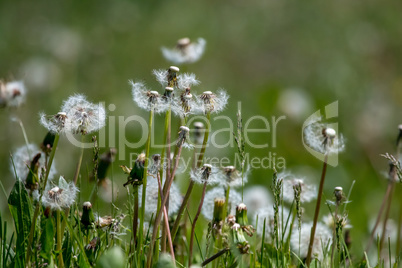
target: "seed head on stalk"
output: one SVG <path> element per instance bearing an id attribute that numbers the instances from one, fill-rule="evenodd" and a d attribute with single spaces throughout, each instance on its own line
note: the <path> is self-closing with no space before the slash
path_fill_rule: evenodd
<path id="1" fill-rule="evenodd" d="M 205 49 L 206 41 L 202 38 L 198 38 L 196 42 L 191 42 L 190 38 L 182 38 L 177 41 L 176 47 L 172 48 L 161 47 L 163 57 L 164 55 L 165 59 L 175 64 L 184 64 L 193 63 L 199 60 L 203 54 Z"/>

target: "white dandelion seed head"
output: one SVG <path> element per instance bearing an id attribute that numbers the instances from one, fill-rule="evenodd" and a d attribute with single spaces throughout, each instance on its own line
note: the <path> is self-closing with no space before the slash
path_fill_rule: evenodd
<path id="1" fill-rule="evenodd" d="M 46 170 L 46 157 L 45 153 L 40 150 L 35 144 L 28 144 L 28 146 L 24 145 L 16 149 L 12 156 L 18 178 L 21 182 L 25 183 L 27 177 L 30 171 L 30 166 L 31 162 L 36 155 L 40 153 L 41 155 L 38 162 L 39 163 L 38 174 L 39 178 L 43 177 L 46 174 L 42 174 L 42 170 Z M 48 181 L 52 180 L 57 172 L 56 168 L 56 164 L 54 161 L 53 163 L 48 176 Z M 13 163 L 10 159 L 10 172 L 15 175 Z"/>
<path id="2" fill-rule="evenodd" d="M 184 91 L 174 98 L 173 102 L 171 107 L 174 114 L 180 116 L 182 119 L 190 114 L 194 114 L 199 113 L 203 110 L 200 108 L 199 103 L 196 99 L 191 93 L 189 88 L 188 88 L 184 90 Z"/>
<path id="3" fill-rule="evenodd" d="M 325 249 L 326 247 L 331 245 L 332 237 L 332 230 L 322 223 L 318 223 L 316 229 L 312 254 L 313 257 L 319 259 L 317 260 L 323 261 L 323 248 Z M 311 228 L 313 224 L 312 222 L 308 223 L 304 223 L 301 225 L 300 238 L 300 257 L 304 258 L 307 256 L 310 239 Z M 292 248 L 294 252 L 299 252 L 299 230 L 294 230 L 291 235 L 291 239 L 290 243 Z"/>
<path id="4" fill-rule="evenodd" d="M 344 151 L 345 147 L 345 142 L 342 134 L 336 134 L 336 131 L 328 125 L 322 122 L 320 117 L 313 117 L 304 129 L 304 140 L 309 147 L 318 152 L 322 153 L 335 154 Z"/>
<path id="5" fill-rule="evenodd" d="M 271 241 L 271 238 L 274 232 L 274 220 L 275 216 L 273 206 L 267 206 L 269 207 L 264 207 L 257 210 L 255 214 L 256 215 L 253 219 L 253 224 L 257 229 L 257 234 L 261 236 L 262 236 L 263 233 L 264 221 L 265 218 L 265 237 L 266 241 Z M 279 207 L 279 211 L 278 216 L 279 219 L 278 226 L 285 226 L 286 222 L 287 219 L 290 212 L 289 211 L 286 207 Z M 281 237 L 283 231 L 280 227 L 278 231 L 280 235 Z M 286 237 L 289 231 L 289 227 L 288 226 L 285 233 L 285 237 Z M 258 214 L 258 225 L 257 222 L 257 216 Z M 282 210 L 283 208 L 283 212 L 282 214 Z M 283 218 L 282 220 L 282 216 L 283 214 Z"/>
<path id="6" fill-rule="evenodd" d="M 158 202 L 158 192 L 159 194 L 158 181 L 155 179 L 151 178 L 147 180 L 146 195 L 145 212 L 147 219 L 151 219 L 152 213 L 154 216 L 157 210 Z M 179 189 L 175 183 L 173 183 L 170 189 L 169 200 L 169 216 L 174 215 L 179 210 L 182 200 L 182 196 Z M 139 205 L 142 206 L 142 185 L 138 187 L 139 195 Z"/>
<path id="7" fill-rule="evenodd" d="M 159 70 L 154 69 L 152 72 L 155 77 L 155 78 L 159 84 L 163 87 L 167 87 L 168 85 L 168 70 L 162 69 L 157 69 Z"/>
<path id="8" fill-rule="evenodd" d="M 213 215 L 214 205 L 215 199 L 219 198 L 225 200 L 226 198 L 224 189 L 220 187 L 217 187 L 212 189 L 207 192 L 204 199 L 204 203 L 202 209 L 202 213 L 207 220 L 211 220 L 213 219 Z M 241 203 L 241 195 L 237 192 L 233 190 L 231 190 L 229 194 L 229 200 L 228 209 L 230 206 L 230 213 L 228 214 L 234 215 L 235 213 L 236 206 L 240 203 Z"/>
<path id="9" fill-rule="evenodd" d="M 298 185 L 302 186 L 301 187 L 300 200 L 302 203 L 310 202 L 316 198 L 317 196 L 317 190 L 315 185 L 307 183 L 305 179 L 296 177 L 296 176 L 291 173 L 287 172 L 282 172 L 278 174 L 278 178 L 283 180 L 283 200 L 289 203 L 292 203 L 294 199 L 294 190 L 293 186 Z"/>
<path id="10" fill-rule="evenodd" d="M 200 184 L 204 184 L 206 181 L 207 185 L 216 185 L 220 183 L 221 177 L 221 173 L 219 168 L 208 164 L 204 164 L 204 166 L 200 168 L 190 170 L 190 177 L 195 183 Z"/>
<path id="11" fill-rule="evenodd" d="M 248 215 L 252 218 L 256 218 L 254 216 L 257 210 L 261 208 L 267 207 L 273 204 L 273 199 L 270 192 L 266 189 L 268 188 L 261 186 L 258 185 L 254 186 L 248 187 L 244 189 L 243 197 L 244 202 L 247 206 L 248 211 Z"/>
<path id="12" fill-rule="evenodd" d="M 97 131 L 105 126 L 106 120 L 106 112 L 103 106 L 99 104 L 94 104 L 88 101 L 84 95 L 80 94 L 76 94 L 70 97 L 62 104 L 61 111 L 66 113 L 65 127 L 66 131 L 76 134 L 80 133 L 84 135 Z"/>
<path id="13" fill-rule="evenodd" d="M 161 100 L 161 98 L 158 92 L 156 91 L 152 91 L 146 88 L 145 84 L 141 82 L 137 82 L 129 81 L 130 84 L 132 88 L 132 94 L 133 100 L 137 105 L 138 107 L 147 111 L 151 111 L 152 110 L 157 113 L 163 112 L 164 110 L 164 106 Z"/>
<path id="14" fill-rule="evenodd" d="M 196 79 L 196 75 L 193 73 L 184 73 L 179 75 L 178 74 L 177 80 L 178 88 L 182 90 L 184 90 L 193 86 L 196 86 L 200 84 L 200 81 Z"/>
<path id="15" fill-rule="evenodd" d="M 398 232 L 398 224 L 392 219 L 388 219 L 387 222 L 385 230 L 385 238 L 390 237 L 390 242 L 393 244 L 397 242 Z M 378 226 L 374 235 L 375 238 L 380 237 L 384 234 L 382 234 L 383 227 L 384 225 L 382 220 L 378 225 Z M 369 230 L 373 230 L 376 220 L 375 218 L 371 218 L 368 223 L 368 226 Z"/>
<path id="16" fill-rule="evenodd" d="M 55 115 L 48 116 L 43 113 L 39 114 L 40 119 L 39 121 L 41 125 L 45 127 L 48 131 L 54 134 L 60 134 L 65 132 L 65 123 L 67 118 L 67 114 L 64 112 L 60 112 Z"/>
<path id="17" fill-rule="evenodd" d="M 59 179 L 58 185 L 52 185 L 52 183 L 48 183 L 42 197 L 42 202 L 45 207 L 49 207 L 53 210 L 61 210 L 65 208 L 69 208 L 75 201 L 78 192 L 78 188 L 71 182 L 67 183 L 61 175 Z"/>
<path id="18" fill-rule="evenodd" d="M 175 64 L 193 63 L 199 60 L 203 54 L 205 50 L 206 42 L 204 38 L 198 38 L 197 42 L 191 42 L 189 38 L 183 38 L 178 41 L 176 47 L 171 49 L 164 47 L 160 48 L 165 59 Z"/>
<path id="19" fill-rule="evenodd" d="M 242 173 L 239 171 L 233 166 L 227 166 L 223 168 L 223 169 L 220 176 L 220 185 L 224 187 L 225 188 L 232 187 L 234 188 L 243 186 L 242 185 L 242 184 L 246 184 L 248 180 L 247 178 L 249 174 L 249 170 L 246 170 L 242 177 Z"/>
<path id="20" fill-rule="evenodd" d="M 5 106 L 12 107 L 17 107 L 21 105 L 25 100 L 26 94 L 26 89 L 23 81 L 12 81 L 6 83 L 0 82 L 0 104 Z"/>
<path id="21" fill-rule="evenodd" d="M 199 107 L 201 107 L 205 114 L 206 113 L 218 113 L 224 110 L 228 102 L 229 96 L 223 89 L 219 89 L 217 93 L 218 94 L 214 94 L 210 91 L 206 91 L 198 97 Z"/>

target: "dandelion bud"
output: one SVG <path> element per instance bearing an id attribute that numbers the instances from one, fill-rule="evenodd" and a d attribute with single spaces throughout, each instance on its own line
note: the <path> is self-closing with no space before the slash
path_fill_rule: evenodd
<path id="1" fill-rule="evenodd" d="M 95 219 L 92 208 L 92 204 L 88 201 L 83 203 L 83 210 L 81 218 L 81 222 L 85 228 L 89 228 L 95 221 Z"/>
<path id="2" fill-rule="evenodd" d="M 221 198 L 216 198 L 214 201 L 213 219 L 213 223 L 218 223 L 222 221 L 223 221 L 224 217 L 225 203 L 225 199 Z"/>
<path id="3" fill-rule="evenodd" d="M 177 86 L 177 72 L 181 71 L 180 70 L 178 67 L 174 66 L 170 66 L 168 70 L 167 77 L 168 82 L 168 86 L 171 87 Z"/>
<path id="4" fill-rule="evenodd" d="M 143 182 L 144 171 L 145 161 L 146 157 L 144 153 L 141 153 L 137 158 L 132 169 L 131 170 L 129 175 L 128 180 L 123 186 L 127 186 L 128 184 L 132 184 L 133 186 L 137 186 L 142 184 Z"/>
<path id="5" fill-rule="evenodd" d="M 50 131 L 46 134 L 46 135 L 40 147 L 45 154 L 49 154 L 51 152 L 55 138 L 55 134 Z"/>
<path id="6" fill-rule="evenodd" d="M 247 235 L 252 236 L 255 230 L 254 229 L 251 225 L 248 224 L 247 209 L 246 205 L 244 203 L 240 203 L 236 208 L 236 222 L 240 225 L 244 232 L 246 232 Z"/>
<path id="7" fill-rule="evenodd" d="M 325 131 L 324 134 L 325 132 L 324 136 L 331 138 L 331 139 L 335 137 L 336 135 L 336 131 L 334 129 L 330 128 L 327 128 L 323 131 Z"/>
<path id="8" fill-rule="evenodd" d="M 174 91 L 173 87 L 165 87 L 165 91 L 164 96 L 166 98 L 172 98 L 173 96 L 173 91 Z"/>
<path id="9" fill-rule="evenodd" d="M 195 143 L 201 145 L 203 143 L 204 131 L 204 124 L 201 122 L 195 122 L 194 125 L 194 137 Z"/>
<path id="10" fill-rule="evenodd" d="M 26 188 L 32 190 L 34 190 L 38 188 L 39 184 L 39 167 L 40 165 L 39 160 L 41 157 L 41 153 L 38 153 L 33 159 L 30 166 L 30 170 L 28 173 L 25 183 Z"/>
<path id="11" fill-rule="evenodd" d="M 240 254 L 248 254 L 249 252 L 250 246 L 244 235 L 243 231 L 240 225 L 241 224 L 236 223 L 231 227 L 232 233 L 232 242 L 235 247 L 239 250 Z"/>

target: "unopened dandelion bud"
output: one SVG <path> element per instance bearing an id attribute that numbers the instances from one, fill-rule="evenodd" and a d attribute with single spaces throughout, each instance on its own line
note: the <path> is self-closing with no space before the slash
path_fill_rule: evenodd
<path id="1" fill-rule="evenodd" d="M 222 221 L 223 221 L 224 217 L 225 203 L 225 199 L 221 198 L 216 198 L 214 201 L 213 219 L 214 224 L 215 223 L 218 223 Z"/>
<path id="2" fill-rule="evenodd" d="M 248 224 L 247 212 L 247 208 L 245 204 L 243 202 L 236 207 L 236 222 L 240 224 L 240 226 L 247 226 Z"/>
<path id="3" fill-rule="evenodd" d="M 46 135 L 40 147 L 45 154 L 49 154 L 51 152 L 55 138 L 55 134 L 50 131 L 46 134 Z"/>
<path id="4" fill-rule="evenodd" d="M 33 159 L 31 163 L 29 172 L 25 181 L 25 185 L 27 189 L 34 190 L 38 188 L 39 184 L 39 167 L 40 165 L 39 160 L 41 157 L 41 153 L 38 153 Z"/>
<path id="5" fill-rule="evenodd" d="M 133 168 L 132 168 L 128 177 L 128 181 L 122 186 L 127 186 L 128 184 L 132 184 L 133 186 L 137 186 L 142 184 L 143 182 L 144 171 L 145 161 L 146 157 L 144 153 L 141 153 L 137 158 L 134 164 Z"/>
<path id="6" fill-rule="evenodd" d="M 240 225 L 241 224 L 236 223 L 231 227 L 232 241 L 233 245 L 239 250 L 240 254 L 245 254 L 249 253 L 250 246 L 244 235 L 243 231 Z"/>
<path id="7" fill-rule="evenodd" d="M 335 187 L 334 193 L 336 200 L 337 204 L 340 204 L 344 198 L 343 193 L 343 188 L 341 187 Z"/>
<path id="8" fill-rule="evenodd" d="M 89 201 L 83 203 L 83 209 L 81 219 L 81 223 L 82 223 L 84 227 L 88 228 L 89 227 L 95 222 L 95 218 L 93 212 L 92 205 Z"/>

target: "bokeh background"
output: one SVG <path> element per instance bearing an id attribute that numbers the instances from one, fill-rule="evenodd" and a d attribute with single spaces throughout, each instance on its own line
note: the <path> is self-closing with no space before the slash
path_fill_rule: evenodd
<path id="1" fill-rule="evenodd" d="M 402 3 L 398 1 L 309 1 L 221 1 L 82 1 L 0 1 L 0 76 L 4 79 L 21 79 L 25 81 L 28 91 L 26 103 L 18 109 L 4 109 L 0 111 L 1 132 L 0 167 L 1 181 L 8 193 L 15 180 L 9 168 L 9 154 L 25 142 L 19 125 L 10 119 L 16 116 L 23 122 L 31 142 L 40 143 L 47 131 L 38 124 L 38 112 L 57 113 L 62 101 L 74 93 L 84 93 L 94 102 L 103 101 L 106 105 L 115 104 L 117 109 L 108 112 L 108 116 L 129 116 L 137 113 L 147 119 L 147 113 L 138 109 L 131 99 L 128 79 L 140 79 L 156 90 L 161 90 L 151 74 L 152 69 L 166 68 L 171 64 L 162 57 L 160 46 L 174 47 L 177 39 L 184 37 L 207 39 L 207 48 L 200 62 L 181 67 L 197 75 L 202 84 L 193 90 L 200 92 L 225 88 L 230 95 L 230 104 L 224 114 L 236 120 L 237 101 L 241 101 L 244 121 L 254 115 L 268 117 L 285 115 L 286 119 L 278 123 L 276 148 L 272 147 L 272 133 L 254 133 L 249 138 L 255 143 L 269 143 L 269 148 L 261 149 L 245 148 L 251 157 L 263 157 L 273 153 L 285 159 L 287 169 L 303 175 L 318 184 L 322 163 L 309 154 L 302 146 L 302 124 L 310 114 L 332 102 L 339 101 L 339 128 L 347 140 L 346 151 L 340 155 L 338 167 L 329 169 L 324 193 L 329 199 L 335 186 L 343 186 L 347 192 L 354 179 L 356 181 L 348 208 L 352 226 L 352 254 L 360 255 L 368 235 L 368 222 L 377 214 L 387 183 L 384 175 L 389 166 L 380 154 L 395 151 L 395 143 L 402 114 L 402 28 L 400 22 Z M 63 138 L 56 156 L 59 173 L 70 179 L 73 175 L 79 151 Z M 117 205 L 122 204 L 126 197 L 122 184 L 126 178 L 117 165 L 128 164 L 128 155 L 133 150 L 126 150 L 126 161 L 115 161 L 113 177 L 120 190 Z M 270 185 L 272 174 L 270 169 L 252 169 L 248 184 Z M 122 129 L 130 142 L 138 141 L 142 134 L 140 127 L 133 123 Z M 390 216 L 396 221 L 402 198 L 398 193 L 402 190 L 398 185 Z M 208 149 L 207 155 L 234 158 L 234 147 L 223 150 Z M 156 139 L 161 140 L 163 116 L 156 116 Z M 85 150 L 84 168 L 92 169 L 92 150 Z M 8 214 L 6 198 L 1 190 L 0 206 L 3 216 Z M 84 200 L 89 188 L 83 175 L 81 195 Z M 305 220 L 312 218 L 313 205 L 306 205 Z M 213 129 L 229 126 L 226 122 L 212 124 Z M 227 132 L 217 136 L 223 142 L 230 137 Z M 257 121 L 249 126 L 262 127 Z M 104 213 L 108 212 L 109 206 L 104 206 Z"/>

